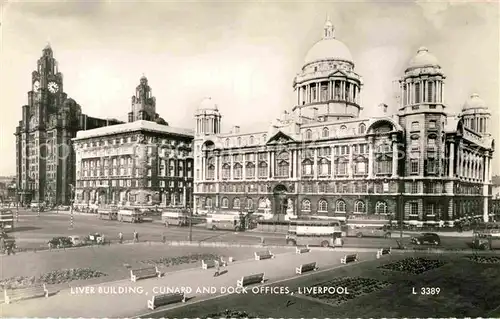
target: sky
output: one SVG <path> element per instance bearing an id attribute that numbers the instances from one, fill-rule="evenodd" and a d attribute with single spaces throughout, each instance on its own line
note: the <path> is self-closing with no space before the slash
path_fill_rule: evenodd
<path id="1" fill-rule="evenodd" d="M 31 88 L 31 74 L 46 44 L 50 42 L 64 78 L 64 91 L 82 106 L 83 112 L 91 116 L 125 120 L 131 106 L 131 98 L 142 74 L 147 77 L 157 102 L 157 111 L 171 126 L 194 128 L 194 111 L 204 97 L 212 97 L 220 107 L 223 125 L 227 129 L 234 125 L 244 126 L 256 122 L 270 122 L 284 111 L 292 108 L 296 99 L 292 86 L 294 76 L 301 70 L 307 52 L 322 36 L 325 19 L 328 14 L 334 26 L 336 38 L 348 45 L 354 59 L 356 72 L 363 77 L 362 100 L 364 109 L 360 115 L 366 118 L 378 114 L 377 105 L 384 102 L 395 110 L 394 81 L 401 77 L 408 62 L 422 45 L 438 58 L 446 76 L 445 100 L 450 113 L 458 113 L 467 98 L 476 91 L 493 112 L 493 123 L 500 121 L 499 94 L 499 11 L 497 1 L 452 2 L 442 1 L 399 1 L 308 2 L 260 1 L 255 2 L 219 1 L 168 1 L 142 2 L 122 1 L 8 2 L 1 7 L 0 76 L 0 175 L 15 175 L 15 128 L 21 118 L 21 106 L 27 103 L 27 93 Z M 495 154 L 493 173 L 500 174 L 500 156 Z M 500 140 L 499 125 L 491 125 L 495 140 Z"/>

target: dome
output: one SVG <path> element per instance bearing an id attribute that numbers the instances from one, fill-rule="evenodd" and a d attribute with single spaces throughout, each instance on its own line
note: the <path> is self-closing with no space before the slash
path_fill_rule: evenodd
<path id="1" fill-rule="evenodd" d="M 208 98 L 203 99 L 199 106 L 198 110 L 213 110 L 218 111 L 218 107 L 212 99 L 211 97 L 206 97 Z"/>
<path id="2" fill-rule="evenodd" d="M 434 55 L 430 54 L 427 48 L 426 47 L 422 47 L 418 49 L 417 53 L 410 61 L 408 67 L 409 68 L 423 67 L 430 66 L 439 66 L 439 63 L 437 59 Z"/>
<path id="3" fill-rule="evenodd" d="M 307 64 L 315 61 L 322 60 L 341 60 L 346 61 L 353 62 L 352 56 L 350 51 L 345 44 L 338 40 L 334 38 L 328 39 L 323 39 L 316 43 L 308 52 L 306 56 L 305 63 Z"/>
<path id="4" fill-rule="evenodd" d="M 350 51 L 345 44 L 335 38 L 333 25 L 328 18 L 324 26 L 324 32 L 322 40 L 321 40 L 314 44 L 312 48 L 307 52 L 305 60 L 305 64 L 321 60 L 341 60 L 346 61 L 353 62 L 352 56 Z"/>
<path id="5" fill-rule="evenodd" d="M 485 102 L 479 96 L 479 94 L 475 93 L 471 95 L 471 96 L 464 104 L 462 109 L 463 111 L 471 109 L 486 109 L 487 107 Z"/>

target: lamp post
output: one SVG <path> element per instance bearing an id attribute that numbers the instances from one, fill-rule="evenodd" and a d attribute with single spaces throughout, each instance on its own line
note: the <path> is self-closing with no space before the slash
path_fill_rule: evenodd
<path id="1" fill-rule="evenodd" d="M 400 237 L 402 240 L 403 236 L 403 230 L 404 210 L 403 199 L 404 187 L 404 183 L 402 179 L 400 179 L 398 183 L 399 188 L 398 203 L 397 205 L 399 214 L 400 232 Z"/>
<path id="2" fill-rule="evenodd" d="M 69 184 L 70 188 L 71 195 L 70 202 L 70 229 L 73 229 L 74 227 L 73 207 L 74 199 L 74 186 L 73 184 Z"/>
<path id="3" fill-rule="evenodd" d="M 16 187 L 16 222 L 19 222 L 19 190 L 17 186 Z"/>

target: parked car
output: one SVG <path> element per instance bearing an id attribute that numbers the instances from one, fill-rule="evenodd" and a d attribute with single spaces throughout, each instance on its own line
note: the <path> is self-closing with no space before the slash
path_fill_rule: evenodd
<path id="1" fill-rule="evenodd" d="M 84 244 L 84 241 L 81 240 L 79 236 L 78 236 L 73 235 L 68 237 L 71 242 L 73 246 L 79 246 Z"/>
<path id="2" fill-rule="evenodd" d="M 72 247 L 73 245 L 71 239 L 68 237 L 55 237 L 48 241 L 48 244 L 53 248 L 61 248 Z"/>
<path id="3" fill-rule="evenodd" d="M 89 241 L 92 243 L 99 244 L 103 244 L 103 238 L 102 234 L 96 233 L 92 234 L 89 234 L 87 238 L 88 238 L 88 242 Z"/>
<path id="4" fill-rule="evenodd" d="M 440 245 L 441 243 L 439 235 L 435 233 L 422 233 L 421 235 L 417 236 L 411 238 L 411 242 L 417 245 L 427 244 L 430 245 Z"/>

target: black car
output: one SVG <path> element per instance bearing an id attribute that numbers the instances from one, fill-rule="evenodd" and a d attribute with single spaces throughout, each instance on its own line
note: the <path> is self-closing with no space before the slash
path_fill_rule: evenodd
<path id="1" fill-rule="evenodd" d="M 430 245 L 440 245 L 441 243 L 439 235 L 435 233 L 422 233 L 421 235 L 414 237 L 411 238 L 411 242 L 417 245 L 427 244 Z"/>

